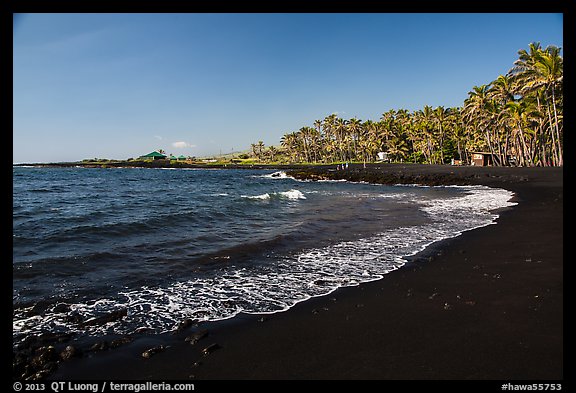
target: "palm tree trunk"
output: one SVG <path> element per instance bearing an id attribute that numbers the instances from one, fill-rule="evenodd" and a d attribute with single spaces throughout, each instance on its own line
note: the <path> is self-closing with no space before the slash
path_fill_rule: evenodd
<path id="1" fill-rule="evenodd" d="M 494 157 L 495 157 L 494 149 L 490 138 L 490 134 L 488 129 L 486 129 L 484 130 L 486 139 L 491 153 L 493 158 Z M 495 161 L 494 159 L 493 161 Z"/>
<path id="2" fill-rule="evenodd" d="M 494 134 L 493 139 L 495 142 L 497 154 L 493 156 L 496 166 L 503 166 L 502 157 L 502 146 L 500 140 L 498 136 L 498 130 L 496 126 L 495 126 L 493 130 Z"/>
<path id="3" fill-rule="evenodd" d="M 544 135 L 541 124 L 539 127 L 539 134 L 541 150 L 541 154 L 543 166 L 548 166 L 548 161 L 546 153 L 546 147 Z"/>
<path id="4" fill-rule="evenodd" d="M 562 148 L 559 134 L 558 125 L 558 121 L 556 105 L 555 99 L 554 86 L 553 84 L 552 89 L 552 102 L 554 111 L 555 123 L 556 137 L 558 145 L 559 162 L 559 166 L 563 166 L 563 159 Z"/>
<path id="5" fill-rule="evenodd" d="M 509 128 L 505 128 L 505 136 L 504 151 L 503 151 L 505 163 L 506 163 L 506 166 L 510 166 L 510 163 L 508 159 L 509 143 L 509 139 L 510 139 L 507 131 L 508 129 Z"/>
<path id="6" fill-rule="evenodd" d="M 543 166 L 549 166 L 547 159 L 546 150 L 546 137 L 544 128 L 542 123 L 540 123 L 538 129 L 539 127 L 539 137 L 541 149 L 542 158 Z M 541 111 L 541 105 L 540 98 L 538 94 L 536 94 L 537 104 L 537 108 L 540 113 Z M 555 146 L 553 146 L 553 150 L 555 150 Z"/>
<path id="7" fill-rule="evenodd" d="M 548 120 L 549 122 L 550 133 L 552 140 L 552 144 L 553 162 L 553 166 L 554 166 L 558 165 L 559 159 L 557 150 L 556 141 L 551 114 L 550 108 L 549 104 L 546 105 L 547 109 Z"/>
<path id="8" fill-rule="evenodd" d="M 533 166 L 533 164 L 530 156 L 530 152 L 526 144 L 523 131 L 521 126 L 519 126 L 519 135 L 522 145 L 523 149 L 523 153 L 525 157 L 524 161 L 527 161 L 528 166 Z"/>

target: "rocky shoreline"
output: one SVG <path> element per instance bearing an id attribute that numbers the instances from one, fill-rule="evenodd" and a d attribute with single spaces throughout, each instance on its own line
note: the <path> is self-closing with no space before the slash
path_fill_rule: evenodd
<path id="1" fill-rule="evenodd" d="M 496 167 L 426 165 L 412 164 L 369 164 L 365 167 L 361 164 L 351 164 L 346 170 L 338 169 L 334 166 L 322 166 L 298 168 L 287 171 L 289 175 L 301 180 L 309 180 L 313 181 L 324 180 L 343 180 L 357 182 L 365 182 L 375 184 L 413 184 L 429 186 L 454 185 L 496 185 L 501 186 L 507 183 L 529 181 L 530 174 L 549 170 L 549 168 L 530 168 Z"/>
<path id="2" fill-rule="evenodd" d="M 70 333 L 46 333 L 36 336 L 29 336 L 24 340 L 13 347 L 13 380 L 44 380 L 57 370 L 60 365 L 73 359 L 90 358 L 99 353 L 107 352 L 137 341 L 143 345 L 139 350 L 143 359 L 148 359 L 170 347 L 167 342 L 178 341 L 194 345 L 209 336 L 209 331 L 201 324 L 189 319 L 184 319 L 170 333 L 161 335 L 151 334 L 150 328 L 138 328 L 134 333 L 125 335 L 114 335 L 103 337 L 88 337 Z M 127 309 L 119 309 L 85 321 L 77 321 L 79 327 L 101 325 L 119 320 L 127 315 Z M 207 355 L 213 352 L 219 348 L 218 344 L 212 343 L 201 348 L 202 354 Z M 146 339 L 152 339 L 148 345 Z"/>

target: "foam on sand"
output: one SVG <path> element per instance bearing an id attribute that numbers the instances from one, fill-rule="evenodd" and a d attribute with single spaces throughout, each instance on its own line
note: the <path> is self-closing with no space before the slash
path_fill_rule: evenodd
<path id="1" fill-rule="evenodd" d="M 121 292 L 114 298 L 107 298 L 70 305 L 71 310 L 83 316 L 85 320 L 114 309 L 127 308 L 127 316 L 121 320 L 98 326 L 87 326 L 88 334 L 133 333 L 137 328 L 148 327 L 157 332 L 171 331 L 182 319 L 189 318 L 199 321 L 227 319 L 241 312 L 258 314 L 285 311 L 297 303 L 312 297 L 326 295 L 340 287 L 352 286 L 379 279 L 407 263 L 406 257 L 418 253 L 434 242 L 457 236 L 463 232 L 494 223 L 499 215 L 494 211 L 517 204 L 509 201 L 514 194 L 506 190 L 479 186 L 466 186 L 461 188 L 464 192 L 448 198 L 414 200 L 431 219 L 426 224 L 390 228 L 384 231 L 358 240 L 344 241 L 328 246 L 302 250 L 294 255 L 280 255 L 271 263 L 236 266 L 230 262 L 214 274 L 158 287 L 142 287 Z M 15 336 L 21 333 L 40 332 L 50 325 L 50 330 L 80 331 L 76 325 L 66 322 L 66 314 L 53 309 L 40 316 L 13 315 L 13 331 Z M 246 198 L 268 200 L 272 198 L 295 200 L 306 199 L 300 190 L 291 189 L 283 192 L 263 194 Z"/>

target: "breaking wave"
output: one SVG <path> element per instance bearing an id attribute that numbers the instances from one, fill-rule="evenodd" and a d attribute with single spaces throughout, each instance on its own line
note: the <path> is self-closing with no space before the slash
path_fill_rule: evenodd
<path id="1" fill-rule="evenodd" d="M 258 195 L 252 196 L 242 195 L 243 198 L 258 200 L 267 200 L 276 198 L 287 199 L 293 200 L 306 199 L 305 195 L 300 191 L 295 189 L 292 189 L 288 191 L 270 193 L 266 193 Z"/>

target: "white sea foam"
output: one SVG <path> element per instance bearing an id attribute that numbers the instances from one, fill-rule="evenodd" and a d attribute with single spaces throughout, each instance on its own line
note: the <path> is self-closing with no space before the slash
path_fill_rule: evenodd
<path id="1" fill-rule="evenodd" d="M 494 223 L 498 215 L 495 210 L 516 205 L 510 200 L 514 194 L 508 191 L 480 186 L 461 187 L 463 192 L 454 197 L 431 199 L 417 199 L 415 194 L 395 194 L 400 197 L 413 199 L 431 219 L 424 225 L 391 228 L 383 232 L 358 240 L 341 242 L 330 246 L 303 250 L 298 255 L 280 257 L 275 263 L 252 267 L 235 267 L 229 264 L 215 275 L 175 283 L 161 287 L 143 287 L 119 293 L 118 297 L 71 305 L 71 309 L 87 318 L 94 317 L 112 309 L 127 307 L 128 313 L 123 320 L 89 328 L 91 333 L 130 333 L 139 327 L 146 326 L 158 332 L 170 331 L 183 319 L 190 318 L 200 321 L 230 318 L 241 312 L 263 314 L 284 311 L 301 301 L 317 296 L 325 295 L 340 287 L 351 286 L 378 279 L 404 265 L 408 256 L 416 254 L 434 242 L 459 235 L 463 232 Z M 41 318 L 37 316 L 27 318 L 21 309 L 22 316 L 15 315 L 13 319 L 13 333 L 39 331 L 47 326 L 75 331 L 76 327 L 65 322 L 65 313 L 49 312 Z M 301 199 L 305 196 L 299 190 L 289 190 L 274 195 L 292 199 Z M 264 194 L 249 198 L 270 199 L 272 194 Z"/>
<path id="2" fill-rule="evenodd" d="M 306 199 L 306 198 L 302 192 L 298 190 L 294 189 L 291 189 L 291 190 L 279 193 L 280 196 L 283 197 L 294 200 L 302 199 Z"/>
<path id="3" fill-rule="evenodd" d="M 268 200 L 272 198 L 278 198 L 296 200 L 302 199 L 306 199 L 305 195 L 301 191 L 294 189 L 290 189 L 292 190 L 280 192 L 268 193 L 252 196 L 245 195 L 241 195 L 242 198 L 246 198 L 256 200 Z"/>
<path id="4" fill-rule="evenodd" d="M 287 175 L 286 172 L 282 171 L 278 171 L 273 173 L 264 175 L 255 175 L 252 177 L 258 178 L 277 179 L 291 179 L 296 180 L 291 176 Z"/>
<path id="5" fill-rule="evenodd" d="M 268 193 L 264 193 L 266 194 L 254 195 L 256 196 L 241 195 L 242 199 L 243 198 L 258 200 L 265 200 L 270 199 L 270 194 Z"/>

